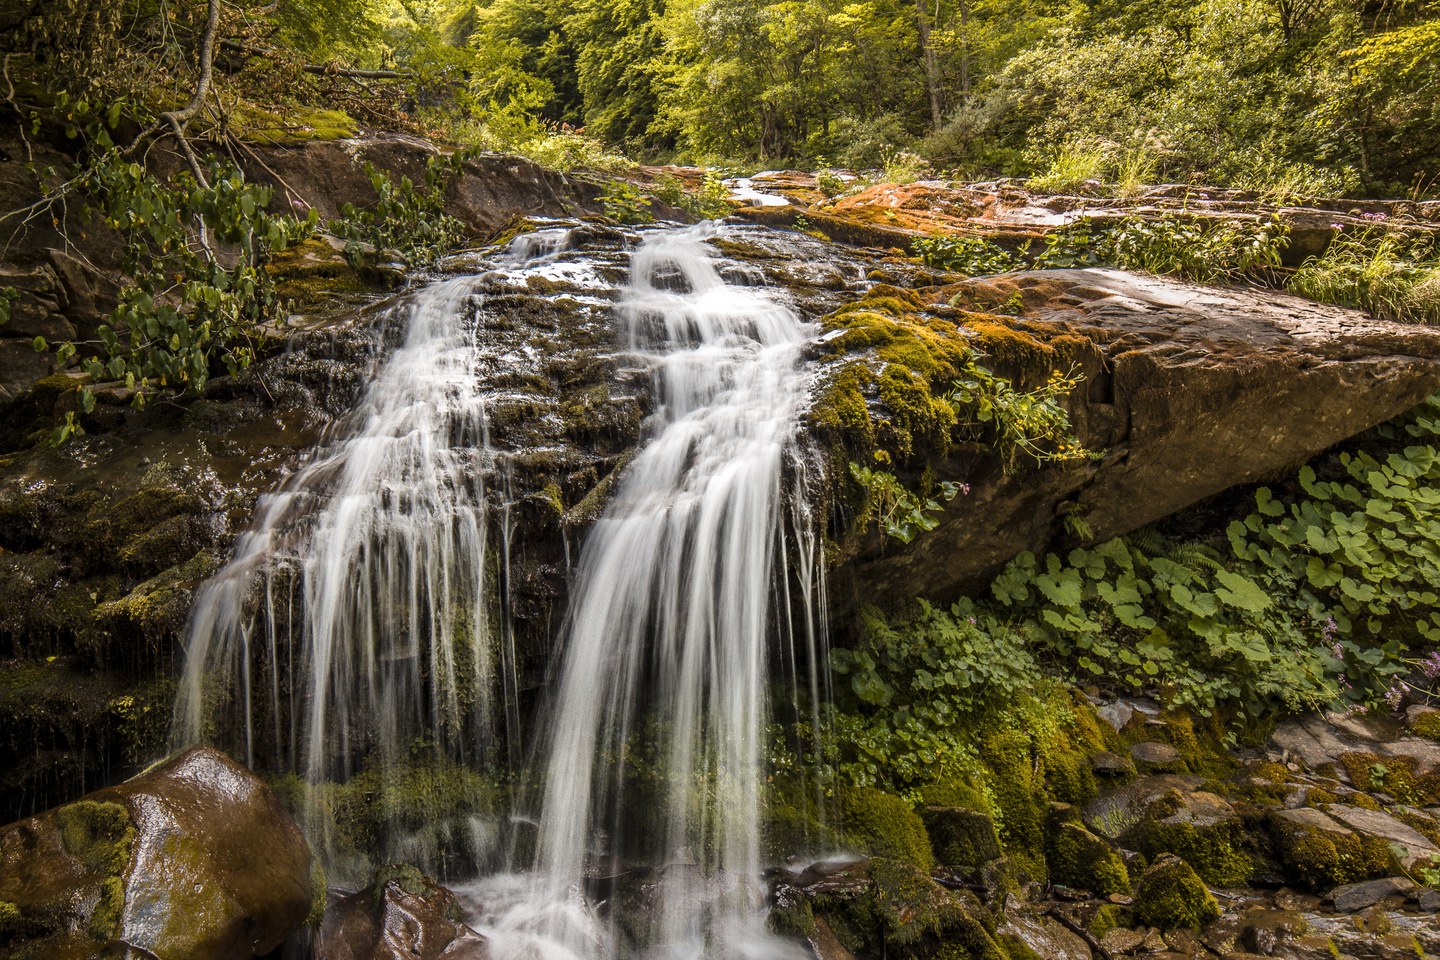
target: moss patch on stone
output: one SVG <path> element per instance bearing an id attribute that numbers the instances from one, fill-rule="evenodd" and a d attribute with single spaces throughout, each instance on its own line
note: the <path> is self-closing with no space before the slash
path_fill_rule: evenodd
<path id="1" fill-rule="evenodd" d="M 837 820 L 843 838 L 873 856 L 889 858 L 908 864 L 928 873 L 934 862 L 930 841 L 923 820 L 905 800 L 873 788 L 861 787 L 846 787 L 837 792 Z"/>
<path id="2" fill-rule="evenodd" d="M 1122 857 L 1109 843 L 1092 833 L 1080 822 L 1078 810 L 1067 804 L 1060 803 L 1052 805 L 1049 816 L 1046 858 L 1051 881 L 1102 896 L 1127 893 L 1130 888 L 1130 878 Z"/>
<path id="3" fill-rule="evenodd" d="M 968 342 L 949 321 L 923 315 L 924 304 L 914 292 L 879 284 L 858 301 L 839 308 L 822 321 L 823 330 L 841 334 L 832 343 L 833 347 L 858 357 L 834 373 L 813 404 L 811 422 L 845 448 L 849 458 L 868 463 L 880 452 L 899 463 L 923 463 L 945 456 L 956 421 L 955 408 L 943 398 L 947 386 L 956 379 L 972 352 Z M 877 406 L 872 418 L 869 401 L 872 396 Z"/>
<path id="4" fill-rule="evenodd" d="M 1165 930 L 1185 928 L 1198 930 L 1217 919 L 1221 912 L 1214 898 L 1190 865 L 1178 857 L 1167 856 L 1161 858 L 1145 872 L 1137 883 L 1134 909 L 1137 922 Z"/>
<path id="5" fill-rule="evenodd" d="M 1288 878 L 1298 885 L 1315 892 L 1323 892 L 1337 886 L 1389 875 L 1393 869 L 1393 856 L 1387 843 L 1381 838 L 1318 828 L 1275 817 L 1272 822 L 1280 857 Z"/>

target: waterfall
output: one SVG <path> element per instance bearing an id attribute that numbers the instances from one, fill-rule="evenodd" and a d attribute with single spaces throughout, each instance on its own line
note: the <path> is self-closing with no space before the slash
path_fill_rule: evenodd
<path id="1" fill-rule="evenodd" d="M 619 312 L 630 351 L 652 369 L 655 405 L 648 438 L 626 470 L 610 504 L 585 541 L 562 634 L 563 667 L 550 709 L 541 770 L 543 793 L 536 867 L 528 903 L 497 918 L 494 903 L 504 893 L 493 883 L 476 897 L 489 902 L 491 916 L 481 921 L 498 956 L 591 956 L 617 953 L 615 925 L 595 924 L 577 904 L 583 878 L 602 878 L 637 857 L 662 868 L 657 900 L 624 919 L 633 939 L 668 956 L 737 955 L 784 945 L 766 941 L 759 847 L 769 645 L 784 602 L 777 563 L 785 544 L 785 466 L 807 390 L 801 355 L 812 329 L 768 290 L 726 284 L 705 241 L 717 228 L 704 225 L 649 234 L 635 252 Z M 638 779 L 627 772 L 636 751 L 649 749 L 653 775 Z"/>
<path id="2" fill-rule="evenodd" d="M 327 816 L 330 798 L 311 794 L 370 770 L 378 785 L 454 768 L 475 771 L 497 757 L 498 689 L 513 693 L 505 638 L 492 636 L 492 608 L 497 602 L 486 555 L 491 525 L 485 479 L 494 472 L 473 305 L 491 272 L 436 281 L 406 296 L 380 326 L 405 330 L 404 343 L 380 364 L 358 409 L 337 427 L 338 440 L 322 448 L 277 491 L 261 499 L 253 527 L 238 540 L 234 558 L 199 591 L 190 626 L 174 724 L 176 744 L 218 739 L 254 766 L 298 773 L 307 794 L 302 820 L 333 874 L 363 882 L 366 863 L 345 863 Z M 445 863 L 483 863 L 497 840 L 484 824 L 415 823 L 409 833 L 388 822 L 377 855 L 413 862 L 432 870 Z M 564 246 L 565 230 L 549 230 L 517 239 L 507 260 L 510 270 L 540 269 Z M 423 822 L 425 810 L 394 811 Z"/>
<path id="3" fill-rule="evenodd" d="M 386 327 L 405 329 L 404 342 L 379 365 L 359 407 L 278 491 L 264 497 L 232 560 L 197 594 L 175 722 L 177 743 L 219 739 L 261 768 L 295 773 L 291 786 L 304 794 L 303 824 L 335 881 L 363 885 L 371 863 L 350 859 L 335 815 L 349 784 L 382 798 L 403 790 L 418 766 L 478 774 L 517 766 L 520 674 L 514 632 L 505 618 L 512 546 L 525 538 L 515 519 L 518 462 L 491 446 L 487 410 L 502 422 L 488 387 L 539 355 L 505 313 L 512 293 L 569 284 L 594 314 L 618 321 L 627 365 L 650 379 L 651 409 L 643 440 L 620 474 L 608 504 L 581 543 L 530 768 L 537 789 L 514 809 L 509 838 L 531 870 L 497 875 L 503 819 L 491 792 L 488 819 L 444 820 L 401 800 L 384 810 L 366 857 L 405 860 L 432 871 L 489 873 L 463 892 L 498 958 L 781 956 L 794 949 L 766 936 L 761 833 L 773 690 L 781 703 L 818 705 L 823 667 L 823 564 L 796 434 L 809 387 L 803 357 L 813 330 L 757 272 L 723 260 L 707 241 L 730 229 L 708 224 L 647 231 L 629 255 L 628 283 L 607 301 L 606 277 L 622 275 L 615 259 L 566 248 L 568 234 L 558 228 L 516 238 L 507 263 L 419 288 L 395 307 Z M 647 876 L 642 903 L 596 893 L 622 870 Z M 535 397 L 512 395 L 513 409 L 534 409 Z"/>

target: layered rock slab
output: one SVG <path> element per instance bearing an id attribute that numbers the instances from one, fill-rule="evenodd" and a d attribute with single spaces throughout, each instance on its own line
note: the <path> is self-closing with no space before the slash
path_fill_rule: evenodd
<path id="1" fill-rule="evenodd" d="M 78 801 L 0 829 L 0 954 L 64 959 L 133 954 L 163 960 L 238 960 L 271 952 L 305 920 L 316 894 L 310 848 L 272 791 L 253 774 L 212 749 L 196 747 L 129 781 L 91 794 Z"/>
<path id="2" fill-rule="evenodd" d="M 1066 542 L 1064 518 L 1082 517 L 1092 543 L 1122 535 L 1233 487 L 1279 475 L 1329 447 L 1411 408 L 1440 387 L 1440 330 L 1377 320 L 1369 315 L 1268 290 L 1205 286 L 1105 269 L 1078 269 L 1019 273 L 955 284 L 930 292 L 933 314 L 955 320 L 959 337 L 971 317 L 1008 326 L 1084 374 L 1084 387 L 1068 402 L 1078 437 L 1098 458 L 1072 467 L 1022 468 L 1007 475 L 992 450 L 958 447 L 940 469 L 941 478 L 967 482 L 971 492 L 949 503 L 937 529 L 898 552 L 877 536 L 862 550 L 848 572 L 872 602 L 894 602 L 918 596 L 945 599 L 984 585 L 1000 566 L 1023 551 L 1039 551 Z M 996 357 L 981 361 L 1028 387 L 1040 382 L 1050 371 Z M 1023 305 L 1015 318 L 992 314 L 1004 303 Z"/>

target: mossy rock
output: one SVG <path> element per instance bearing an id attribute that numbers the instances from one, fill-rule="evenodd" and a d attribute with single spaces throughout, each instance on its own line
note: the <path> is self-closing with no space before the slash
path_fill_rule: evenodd
<path id="1" fill-rule="evenodd" d="M 1087 891 L 1100 897 L 1127 893 L 1130 888 L 1130 878 L 1122 857 L 1108 842 L 1092 833 L 1079 821 L 1078 811 L 1068 804 L 1052 804 L 1048 825 L 1047 864 L 1052 882 Z"/>
<path id="2" fill-rule="evenodd" d="M 1280 859 L 1288 879 L 1296 885 L 1314 892 L 1323 892 L 1337 886 L 1390 875 L 1395 871 L 1394 857 L 1386 841 L 1380 837 L 1359 835 L 1341 826 L 1316 809 L 1302 808 L 1298 810 L 1278 811 L 1270 817 L 1271 830 Z"/>
<path id="3" fill-rule="evenodd" d="M 851 885 L 812 897 L 813 916 L 825 920 L 842 945 L 858 956 L 881 956 L 919 960 L 1011 960 L 996 939 L 978 902 L 949 892 L 911 864 L 877 857 L 863 868 L 869 884 Z"/>
<path id="4" fill-rule="evenodd" d="M 988 814 L 975 809 L 959 806 L 940 806 L 928 805 L 921 808 L 921 816 L 930 839 L 936 862 L 952 870 L 979 867 L 1002 856 L 1003 851 L 994 822 Z"/>
<path id="5" fill-rule="evenodd" d="M 1436 741 L 1440 741 L 1440 710 L 1420 714 L 1409 725 L 1410 732 L 1417 736 Z"/>
<path id="6" fill-rule="evenodd" d="M 872 856 L 890 858 L 910 865 L 928 874 L 934 863 L 930 840 L 923 820 L 905 800 L 873 788 L 849 787 L 838 790 L 836 819 L 841 837 Z"/>
<path id="7" fill-rule="evenodd" d="M 1202 791 L 1186 794 L 1173 790 L 1169 794 L 1151 803 L 1146 812 L 1147 819 L 1127 835 L 1127 841 L 1152 860 L 1162 854 L 1171 854 L 1181 858 L 1191 865 L 1206 883 L 1216 886 L 1238 886 L 1247 882 L 1255 869 L 1255 862 L 1248 850 L 1250 844 L 1240 817 L 1224 798 Z"/>
<path id="8" fill-rule="evenodd" d="M 1194 870 L 1181 858 L 1166 855 L 1162 857 L 1145 872 L 1136 884 L 1134 913 L 1138 923 L 1166 930 L 1185 928 L 1199 930 L 1220 917 L 1221 911 L 1214 898 Z"/>

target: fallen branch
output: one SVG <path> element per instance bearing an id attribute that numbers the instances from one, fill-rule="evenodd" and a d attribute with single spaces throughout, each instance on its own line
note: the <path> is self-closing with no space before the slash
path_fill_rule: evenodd
<path id="1" fill-rule="evenodd" d="M 335 76 L 353 79 L 386 80 L 406 80 L 414 78 L 411 73 L 391 70 L 367 70 L 346 68 L 331 64 L 303 64 L 299 67 L 303 72 L 325 76 Z M 225 40 L 219 45 L 224 49 L 252 57 L 273 60 L 283 59 L 283 55 L 276 51 L 255 47 L 232 40 Z"/>

